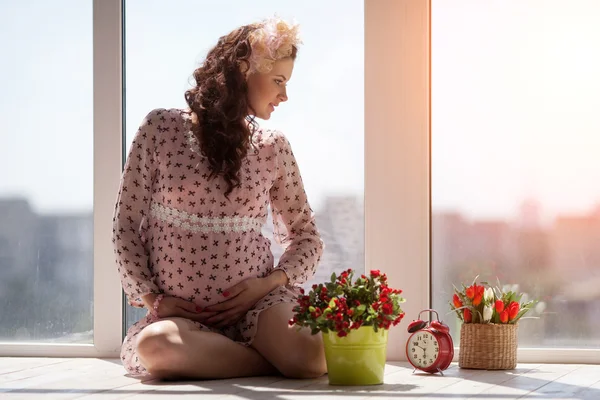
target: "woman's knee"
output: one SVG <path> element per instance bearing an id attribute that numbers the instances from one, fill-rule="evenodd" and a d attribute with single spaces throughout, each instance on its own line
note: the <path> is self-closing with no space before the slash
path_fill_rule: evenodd
<path id="1" fill-rule="evenodd" d="M 137 353 L 141 363 L 152 376 L 163 378 L 173 377 L 173 366 L 178 365 L 180 355 L 177 349 L 177 344 L 181 342 L 180 333 L 176 324 L 172 321 L 160 321 L 148 326 L 142 330 L 138 336 L 137 343 Z"/>
<path id="2" fill-rule="evenodd" d="M 327 372 L 323 345 L 321 335 L 302 335 L 294 341 L 294 347 L 286 349 L 286 356 L 282 361 L 278 367 L 281 373 L 288 378 L 303 379 L 317 378 L 323 375 Z"/>

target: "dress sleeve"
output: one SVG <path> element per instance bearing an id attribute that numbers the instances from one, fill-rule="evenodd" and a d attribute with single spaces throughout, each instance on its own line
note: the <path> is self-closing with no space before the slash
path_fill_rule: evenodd
<path id="1" fill-rule="evenodd" d="M 272 210 L 274 227 L 274 239 L 282 246 L 284 250 L 277 267 L 285 272 L 291 286 L 300 286 L 310 279 L 314 275 L 324 248 L 319 232 L 316 226 L 314 213 L 309 204 L 298 166 L 289 142 L 285 136 L 277 131 L 274 141 L 274 147 L 276 155 L 276 179 L 270 190 L 270 198 Z"/>
<path id="2" fill-rule="evenodd" d="M 163 110 L 153 110 L 144 119 L 135 135 L 129 151 L 122 175 L 113 218 L 112 242 L 121 283 L 129 304 L 135 307 L 143 307 L 142 296 L 151 293 L 158 293 L 159 291 L 149 267 L 149 253 L 145 245 L 144 232 L 146 228 L 152 193 L 152 184 L 157 168 L 154 154 L 156 142 L 156 128 Z"/>

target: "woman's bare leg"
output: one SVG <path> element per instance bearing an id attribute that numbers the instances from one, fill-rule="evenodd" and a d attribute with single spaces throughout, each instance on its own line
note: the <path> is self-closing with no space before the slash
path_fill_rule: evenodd
<path id="1" fill-rule="evenodd" d="M 251 376 L 272 375 L 277 374 L 277 370 L 261 355 L 254 349 L 239 344 L 222 335 L 216 333 L 201 331 L 193 323 L 181 318 L 170 318 L 151 324 L 142 330 L 137 339 L 137 352 L 142 365 L 146 368 L 151 375 L 157 378 L 172 379 L 213 379 Z"/>
<path id="2" fill-rule="evenodd" d="M 315 378 L 325 374 L 327 370 L 321 334 L 311 335 L 309 328 L 304 328 L 299 332 L 296 327 L 289 327 L 288 322 L 292 317 L 295 304 L 289 303 L 282 303 L 260 312 L 256 336 L 251 345 L 285 376 L 292 378 Z"/>

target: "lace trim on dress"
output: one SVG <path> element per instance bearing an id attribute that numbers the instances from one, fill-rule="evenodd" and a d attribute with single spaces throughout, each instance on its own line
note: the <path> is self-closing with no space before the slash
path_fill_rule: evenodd
<path id="1" fill-rule="evenodd" d="M 249 217 L 221 217 L 217 218 L 203 217 L 183 211 L 161 205 L 156 203 L 152 203 L 150 210 L 152 216 L 158 219 L 172 224 L 177 227 L 196 233 L 200 232 L 204 233 L 213 232 L 239 232 L 260 231 L 262 227 L 262 221 L 258 219 Z"/>

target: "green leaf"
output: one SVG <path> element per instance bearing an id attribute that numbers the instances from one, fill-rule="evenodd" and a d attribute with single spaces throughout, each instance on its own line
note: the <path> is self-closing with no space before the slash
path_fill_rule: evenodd
<path id="1" fill-rule="evenodd" d="M 362 304 L 357 307 L 356 308 L 358 317 L 364 314 L 367 308 L 365 304 Z"/>
<path id="2" fill-rule="evenodd" d="M 334 301 L 334 298 L 332 298 L 329 303 L 328 306 L 329 308 L 333 310 L 337 308 L 337 307 Z"/>

